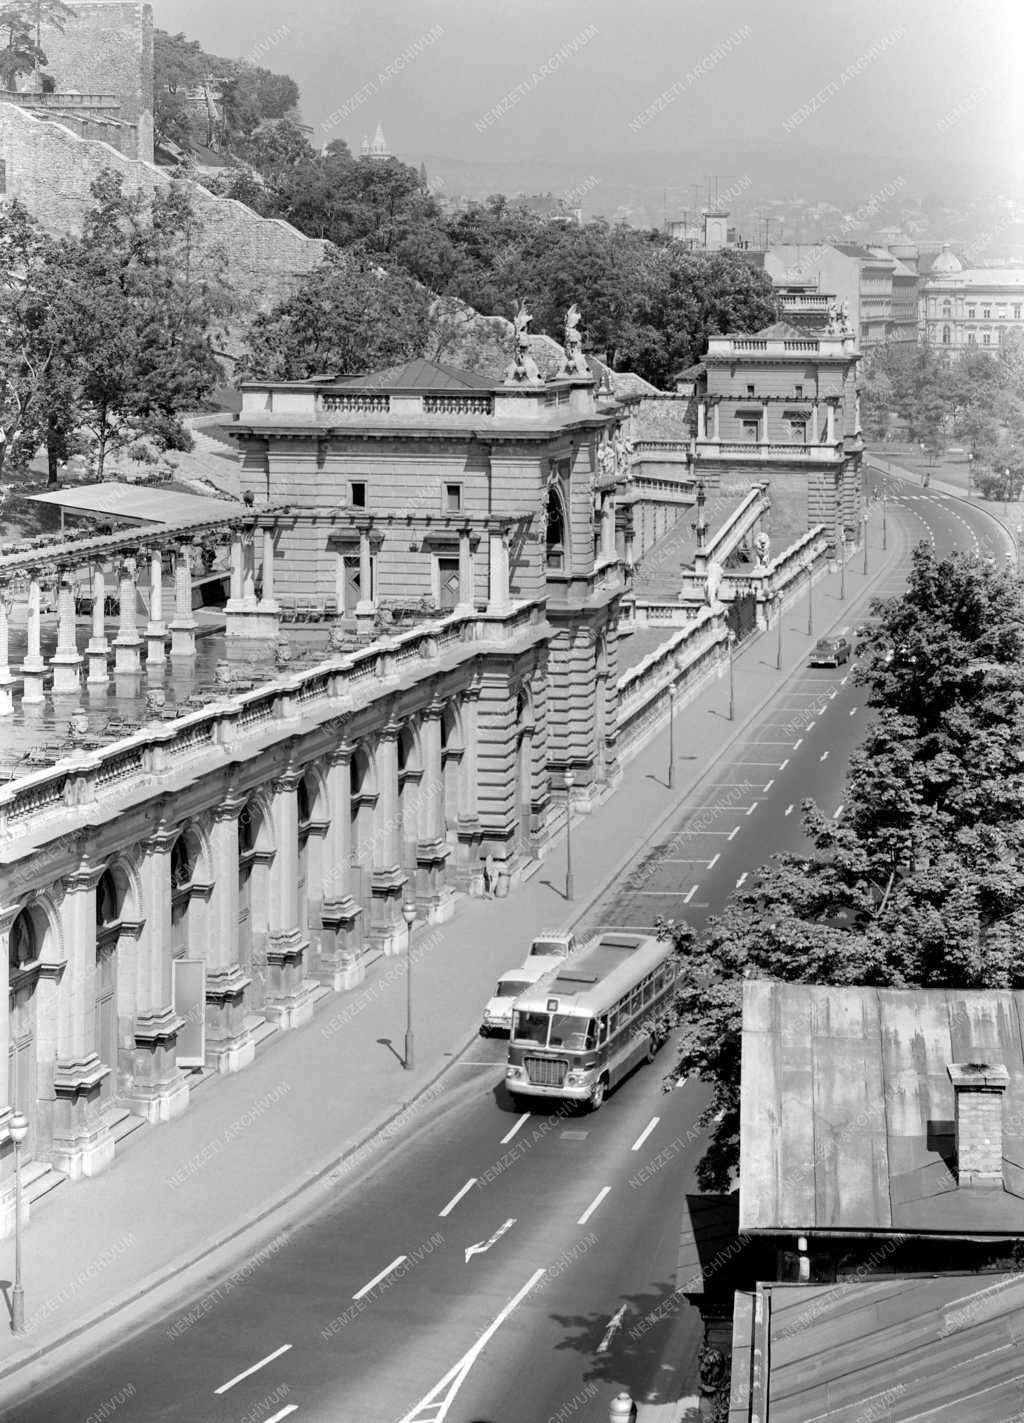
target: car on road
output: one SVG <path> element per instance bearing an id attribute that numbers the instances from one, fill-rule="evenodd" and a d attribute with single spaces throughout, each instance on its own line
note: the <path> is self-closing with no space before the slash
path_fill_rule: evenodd
<path id="1" fill-rule="evenodd" d="M 509 1033 L 515 1000 L 550 969 L 539 955 L 534 963 L 505 973 L 499 977 L 494 993 L 485 1006 L 480 1029 L 480 1036 L 489 1036 L 496 1033 Z"/>
<path id="2" fill-rule="evenodd" d="M 572 931 L 553 929 L 543 931 L 532 940 L 528 955 L 523 966 L 531 968 L 540 966 L 540 971 L 545 972 L 558 966 L 561 960 L 577 950 L 581 946 Z"/>
<path id="3" fill-rule="evenodd" d="M 827 637 L 818 639 L 809 657 L 809 666 L 833 666 L 838 667 L 849 660 L 851 649 L 849 641 L 844 637 Z"/>

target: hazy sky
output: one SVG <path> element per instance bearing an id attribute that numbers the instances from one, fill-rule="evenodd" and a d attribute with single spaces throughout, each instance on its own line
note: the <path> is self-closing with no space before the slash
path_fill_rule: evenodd
<path id="1" fill-rule="evenodd" d="M 493 159 L 650 150 L 773 140 L 800 147 L 966 160 L 983 157 L 1021 173 L 1024 117 L 1020 67 L 1024 49 L 1024 7 L 1016 0 L 632 0 L 329 0 L 153 0 L 156 25 L 185 32 L 215 54 L 245 56 L 296 79 L 302 91 L 303 116 L 321 139 L 342 136 L 354 147 L 380 120 L 393 150 Z"/>

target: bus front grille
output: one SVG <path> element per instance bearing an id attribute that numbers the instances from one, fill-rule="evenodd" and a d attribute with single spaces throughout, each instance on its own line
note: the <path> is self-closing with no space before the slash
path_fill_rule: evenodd
<path id="1" fill-rule="evenodd" d="M 530 1082 L 536 1085 L 551 1086 L 559 1086 L 563 1085 L 567 1071 L 568 1061 L 527 1056 L 524 1060 Z"/>

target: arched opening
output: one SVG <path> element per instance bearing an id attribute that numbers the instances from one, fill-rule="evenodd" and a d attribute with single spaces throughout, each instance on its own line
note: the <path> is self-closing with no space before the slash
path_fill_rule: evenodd
<path id="1" fill-rule="evenodd" d="M 942 344 L 947 345 L 951 344 L 951 329 L 949 325 L 944 325 L 942 329 Z"/>
<path id="2" fill-rule="evenodd" d="M 238 831 L 238 920 L 237 951 L 240 968 L 247 977 L 252 975 L 255 945 L 261 945 L 267 931 L 268 875 L 269 854 L 265 853 L 266 820 L 260 803 L 253 798 L 244 806 L 239 816 Z"/>
<path id="3" fill-rule="evenodd" d="M 199 859 L 199 848 L 192 833 L 186 830 L 179 835 L 172 848 L 170 859 L 171 897 L 171 950 L 172 958 L 195 956 L 190 954 L 190 944 L 194 929 L 191 906 L 196 867 Z"/>
<path id="4" fill-rule="evenodd" d="M 111 1069 L 101 1084 L 100 1092 L 102 1101 L 112 1101 L 117 1094 L 119 1060 L 118 1041 L 118 956 L 130 887 L 126 872 L 119 866 L 110 866 L 104 872 L 96 889 L 96 960 L 94 1006 L 94 1040 L 96 1052 L 103 1064 Z"/>
<path id="5" fill-rule="evenodd" d="M 367 899 L 365 880 L 373 870 L 373 812 L 376 801 L 376 796 L 372 761 L 365 747 L 359 746 L 353 753 L 350 765 L 350 834 L 353 891 L 359 902 L 365 904 Z"/>
<path id="6" fill-rule="evenodd" d="M 606 738 L 607 732 L 608 654 L 606 637 L 602 634 L 598 637 L 595 648 L 595 745 L 594 749 L 595 765 L 595 777 L 603 782 L 607 774 L 607 757 Z"/>
<path id="7" fill-rule="evenodd" d="M 22 1150 L 28 1159 L 34 1157 L 37 1137 L 37 995 L 38 970 L 41 963 L 47 928 L 45 916 L 39 907 L 32 905 L 23 909 L 12 924 L 9 941 L 9 1002 L 10 1024 L 9 1063 L 9 1089 L 11 1105 L 26 1115 L 30 1129 Z"/>
<path id="8" fill-rule="evenodd" d="M 464 753 L 461 725 L 457 704 L 450 702 L 444 708 L 441 723 L 441 752 L 443 787 L 443 799 L 446 837 L 451 844 L 457 839 L 458 819 L 462 811 L 461 771 Z"/>
<path id="9" fill-rule="evenodd" d="M 552 571 L 568 571 L 567 527 L 563 502 L 560 492 L 556 486 L 552 486 L 548 492 L 546 511 L 546 568 Z"/>
<path id="10" fill-rule="evenodd" d="M 299 927 L 305 929 L 308 923 L 310 867 L 311 848 L 310 841 L 310 826 L 314 818 L 315 788 L 309 785 L 307 777 L 303 777 L 297 788 L 297 910 Z"/>
<path id="11" fill-rule="evenodd" d="M 420 783 L 422 776 L 417 732 L 412 723 L 407 723 L 400 731 L 397 744 L 399 840 L 402 850 L 402 864 L 407 871 L 415 875 L 417 856 L 419 801 Z"/>

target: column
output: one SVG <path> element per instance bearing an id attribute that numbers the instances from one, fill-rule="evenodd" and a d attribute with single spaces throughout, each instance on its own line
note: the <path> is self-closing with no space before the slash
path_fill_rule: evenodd
<path id="1" fill-rule="evenodd" d="M 721 440 L 720 425 L 720 400 L 716 397 L 713 403 L 713 438 L 716 442 Z"/>
<path id="2" fill-rule="evenodd" d="M 467 688 L 463 694 L 460 707 L 463 736 L 462 782 L 465 798 L 457 823 L 460 871 L 475 874 L 479 868 L 480 853 L 483 831 L 478 808 L 478 718 L 480 687 L 475 685 Z"/>
<path id="3" fill-rule="evenodd" d="M 13 714 L 13 699 L 12 694 L 13 678 L 9 662 L 9 618 L 11 603 L 7 587 L 0 588 L 0 716 Z"/>
<path id="4" fill-rule="evenodd" d="M 812 436 L 811 443 L 816 444 L 820 443 L 820 430 L 819 426 L 820 416 L 819 402 L 816 398 L 812 405 L 811 425 L 812 429 Z"/>
<path id="5" fill-rule="evenodd" d="M 239 881 L 239 852 L 238 819 L 245 801 L 230 797 L 214 810 L 211 837 L 211 854 L 213 866 L 213 888 L 210 912 L 212 931 L 208 938 L 206 992 L 207 1057 L 221 1073 L 236 1072 L 250 1063 L 255 1055 L 255 1044 L 251 1030 L 246 1027 L 246 996 L 252 980 L 244 975 L 238 959 Z"/>
<path id="6" fill-rule="evenodd" d="M 770 406 L 767 398 L 763 398 L 761 404 L 762 408 L 760 444 L 766 447 L 769 442 L 769 416 Z"/>
<path id="7" fill-rule="evenodd" d="M 142 928 L 136 951 L 134 993 L 135 1013 L 131 1082 L 120 1096 L 127 1106 L 153 1123 L 163 1122 L 183 1112 L 188 1107 L 190 1091 L 188 1083 L 176 1062 L 177 1036 L 184 1023 L 173 1002 L 171 959 L 171 851 L 176 835 L 175 828 L 164 823 L 143 843 L 140 867 Z"/>
<path id="8" fill-rule="evenodd" d="M 604 556 L 614 557 L 616 552 L 615 543 L 615 517 L 616 505 L 614 495 L 608 493 L 602 498 L 601 515 L 601 551 Z"/>
<path id="9" fill-rule="evenodd" d="M 827 422 L 826 439 L 826 443 L 830 445 L 835 444 L 835 406 L 834 402 L 830 401 L 827 406 L 826 416 Z"/>
<path id="10" fill-rule="evenodd" d="M 45 668 L 41 654 L 41 594 L 38 571 L 31 571 L 30 576 L 27 621 L 27 653 L 22 667 L 23 689 L 23 701 L 27 704 L 38 704 L 44 700 L 43 688 Z"/>
<path id="11" fill-rule="evenodd" d="M 855 392 L 855 433 L 859 434 L 862 428 L 861 417 L 861 397 L 859 392 Z"/>
<path id="12" fill-rule="evenodd" d="M 66 575 L 61 575 L 58 590 L 58 637 L 56 651 L 50 662 L 53 675 L 52 689 L 54 694 L 73 694 L 80 690 L 82 658 L 77 649 L 76 634 L 74 586 Z"/>
<path id="13" fill-rule="evenodd" d="M 344 552 L 340 548 L 335 551 L 335 599 L 339 616 L 343 616 L 350 612 L 346 605 L 346 572 Z"/>
<path id="14" fill-rule="evenodd" d="M 233 531 L 230 543 L 230 586 L 228 606 L 241 603 L 243 596 L 243 552 L 242 539 L 240 531 Z"/>
<path id="15" fill-rule="evenodd" d="M 474 565 L 471 541 L 471 530 L 467 528 L 459 529 L 459 601 L 454 611 L 463 614 L 470 614 L 475 611 L 475 588 Z"/>
<path id="16" fill-rule="evenodd" d="M 360 596 L 355 609 L 356 614 L 361 626 L 371 622 L 376 611 L 375 590 L 372 585 L 372 568 L 370 534 L 369 528 L 359 528 Z"/>
<path id="17" fill-rule="evenodd" d="M 509 565 L 507 537 L 505 531 L 492 529 L 489 532 L 489 598 L 487 612 L 493 614 L 503 614 L 511 608 L 509 584 Z"/>
<path id="18" fill-rule="evenodd" d="M 114 642 L 115 658 L 115 673 L 138 674 L 141 669 L 141 654 L 142 638 L 138 635 L 136 609 L 137 592 L 136 585 L 136 563 L 134 558 L 126 558 L 118 569 L 119 581 L 119 632 Z"/>
<path id="19" fill-rule="evenodd" d="M 700 441 L 707 439 L 707 405 L 705 400 L 701 399 L 698 403 L 697 408 L 697 439 Z"/>
<path id="20" fill-rule="evenodd" d="M 256 529 L 250 529 L 243 532 L 242 543 L 242 599 L 248 610 L 256 607 L 255 578 Z"/>
<path id="21" fill-rule="evenodd" d="M 92 580 L 92 635 L 87 647 L 88 672 L 87 680 L 90 685 L 106 685 L 109 679 L 108 658 L 109 646 L 105 633 L 105 608 L 106 590 L 105 575 L 102 566 L 97 566 L 93 569 Z"/>
<path id="22" fill-rule="evenodd" d="M 324 891 L 321 909 L 321 940 L 318 969 L 321 981 L 327 983 L 336 991 L 351 989 L 363 981 L 366 972 L 361 953 L 360 917 L 363 909 L 352 896 L 350 887 L 351 843 L 351 760 L 354 749 L 349 743 L 336 745 L 331 754 L 326 781 L 329 813 L 329 822 L 324 848 Z"/>
<path id="23" fill-rule="evenodd" d="M 283 1030 L 299 1027 L 312 1018 L 315 1001 L 315 985 L 304 976 L 309 943 L 305 928 L 298 923 L 298 806 L 297 789 L 302 773 L 291 769 L 273 783 L 272 813 L 276 850 L 271 871 L 268 908 L 267 967 L 264 1008 L 267 1017 Z"/>
<path id="24" fill-rule="evenodd" d="M 150 616 L 147 628 L 147 666 L 156 669 L 162 669 L 166 658 L 165 636 L 166 630 L 163 618 L 163 549 L 150 550 Z"/>
<path id="25" fill-rule="evenodd" d="M 10 1033 L 10 1014 L 7 1008 L 9 1000 L 9 941 L 11 928 L 20 911 L 20 904 L 5 904 L 0 913 L 0 1000 L 6 1010 L 0 1014 L 0 1132 L 5 1138 L 13 1108 L 9 1075 Z M 13 1234 L 15 1218 L 14 1213 L 13 1175 L 7 1175 L 0 1191 L 0 1238 L 6 1238 Z M 29 1220 L 29 1204 L 23 1198 L 21 1213 L 22 1226 L 27 1225 Z"/>
<path id="26" fill-rule="evenodd" d="M 196 652 L 195 638 L 197 623 L 192 610 L 192 584 L 189 548 L 180 544 L 174 551 L 175 589 L 175 616 L 170 626 L 171 636 L 171 657 L 194 657 Z"/>
<path id="27" fill-rule="evenodd" d="M 402 950 L 406 930 L 400 913 L 407 877 L 401 862 L 401 855 L 398 795 L 398 725 L 389 722 L 380 732 L 376 746 L 375 763 L 378 797 L 373 816 L 373 866 L 371 878 L 371 933 L 387 954 Z"/>
<path id="28" fill-rule="evenodd" d="M 115 1141 L 101 1115 L 100 1085 L 118 1065 L 102 1062 L 97 1052 L 96 1031 L 96 889 L 105 866 L 84 864 L 64 880 L 66 892 L 60 910 L 66 965 L 59 989 L 59 1017 L 57 1051 L 54 1073 L 53 1163 L 73 1179 L 95 1175 L 114 1160 Z"/>
<path id="29" fill-rule="evenodd" d="M 275 532 L 272 527 L 264 527 L 262 531 L 263 540 L 262 553 L 262 593 L 261 608 L 266 613 L 279 613 L 279 608 L 275 596 L 274 566 L 275 556 L 274 536 Z"/>
<path id="30" fill-rule="evenodd" d="M 420 786 L 418 835 L 416 851 L 416 901 L 423 916 L 430 922 L 443 922 L 454 914 L 453 890 L 445 884 L 445 867 L 450 851 L 446 836 L 445 823 L 441 733 L 443 703 L 431 702 L 423 712 L 420 727 L 423 774 Z"/>

